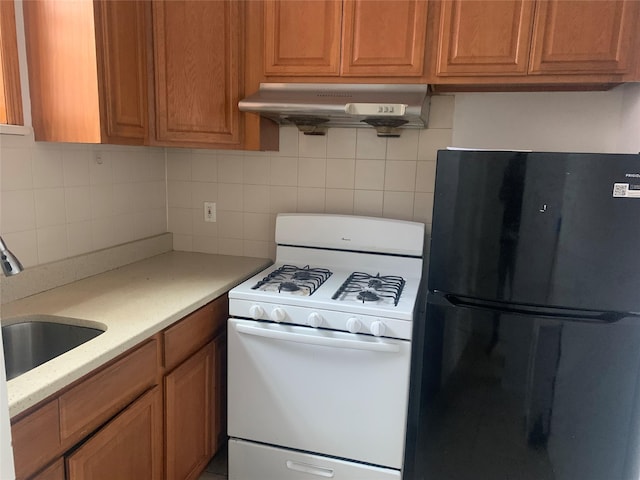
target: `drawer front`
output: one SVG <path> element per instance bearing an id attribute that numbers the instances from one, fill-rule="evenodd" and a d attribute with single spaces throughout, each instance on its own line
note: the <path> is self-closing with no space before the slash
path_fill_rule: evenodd
<path id="1" fill-rule="evenodd" d="M 17 479 L 22 479 L 32 474 L 50 461 L 57 453 L 60 446 L 60 440 L 58 414 L 58 400 L 56 399 L 45 405 L 26 417 L 12 425 L 12 439 L 14 454 L 15 470 Z"/>
<path id="2" fill-rule="evenodd" d="M 331 478 L 335 480 L 400 480 L 401 476 L 398 470 L 377 467 L 369 465 L 279 448 L 238 440 L 232 438 L 229 442 L 229 480 L 262 480 L 267 479 L 290 480 Z"/>
<path id="3" fill-rule="evenodd" d="M 65 442 L 71 438 L 79 439 L 85 436 L 156 382 L 157 368 L 157 340 L 153 339 L 110 366 L 92 376 L 62 395 L 59 399 L 60 417 L 60 431 L 61 439 Z"/>
<path id="4" fill-rule="evenodd" d="M 171 370 L 188 357 L 214 338 L 218 331 L 223 328 L 227 319 L 228 305 L 228 297 L 224 295 L 189 315 L 164 332 L 164 364 L 167 370 Z"/>

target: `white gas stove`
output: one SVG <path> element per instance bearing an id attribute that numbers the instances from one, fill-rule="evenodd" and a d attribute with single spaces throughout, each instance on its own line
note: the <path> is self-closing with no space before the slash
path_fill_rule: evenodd
<path id="1" fill-rule="evenodd" d="M 398 479 L 401 474 L 405 431 L 412 324 L 421 280 L 424 224 L 377 218 L 332 215 L 280 214 L 276 222 L 276 263 L 229 292 L 229 389 L 230 480 L 299 478 L 297 472 L 314 472 L 321 476 L 330 471 L 334 478 Z M 301 404 L 310 410 L 306 413 L 300 410 Z"/>

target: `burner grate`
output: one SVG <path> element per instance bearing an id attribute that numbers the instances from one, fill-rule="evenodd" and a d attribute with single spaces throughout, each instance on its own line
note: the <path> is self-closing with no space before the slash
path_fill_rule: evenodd
<path id="1" fill-rule="evenodd" d="M 339 299 L 343 300 L 350 294 L 356 294 L 355 298 L 363 303 L 379 301 L 383 299 L 390 299 L 397 306 L 406 281 L 402 277 L 396 276 L 388 276 L 372 275 L 360 272 L 353 272 L 340 287 L 332 297 L 333 300 Z"/>
<path id="2" fill-rule="evenodd" d="M 293 293 L 303 295 L 312 295 L 332 274 L 331 270 L 320 268 L 310 268 L 309 265 L 303 267 L 299 267 L 291 265 L 283 265 L 258 282 L 252 289 L 257 290 L 264 290 Z"/>

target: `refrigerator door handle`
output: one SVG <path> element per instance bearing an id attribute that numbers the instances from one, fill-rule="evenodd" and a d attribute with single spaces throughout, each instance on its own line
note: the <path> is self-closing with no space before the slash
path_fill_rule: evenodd
<path id="1" fill-rule="evenodd" d="M 624 312 L 586 310 L 533 306 L 512 304 L 458 296 L 451 294 L 439 294 L 438 296 L 453 306 L 473 308 L 493 311 L 508 314 L 533 315 L 542 317 L 568 321 L 587 322 L 609 324 L 617 322 L 628 317 L 638 317 L 638 315 Z"/>

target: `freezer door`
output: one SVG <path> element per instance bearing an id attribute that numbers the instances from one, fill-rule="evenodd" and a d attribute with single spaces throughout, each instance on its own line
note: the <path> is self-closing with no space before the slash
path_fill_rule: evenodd
<path id="1" fill-rule="evenodd" d="M 412 378 L 412 389 L 421 389 L 420 412 L 409 411 L 410 419 L 417 418 L 418 426 L 416 447 L 412 449 L 405 480 L 440 478 L 463 480 L 475 478 L 497 480 L 521 479 L 542 480 L 627 480 L 640 478 L 639 461 L 640 441 L 640 320 L 633 318 L 623 318 L 611 323 L 590 318 L 572 318 L 556 319 L 546 316 L 524 315 L 456 306 L 441 301 L 429 303 L 422 360 L 421 379 Z"/>
<path id="2" fill-rule="evenodd" d="M 528 304 L 629 312 L 640 312 L 640 256 L 637 252 L 640 242 L 640 155 L 439 151 L 438 157 L 429 272 L 429 289 L 468 297 Z"/>

